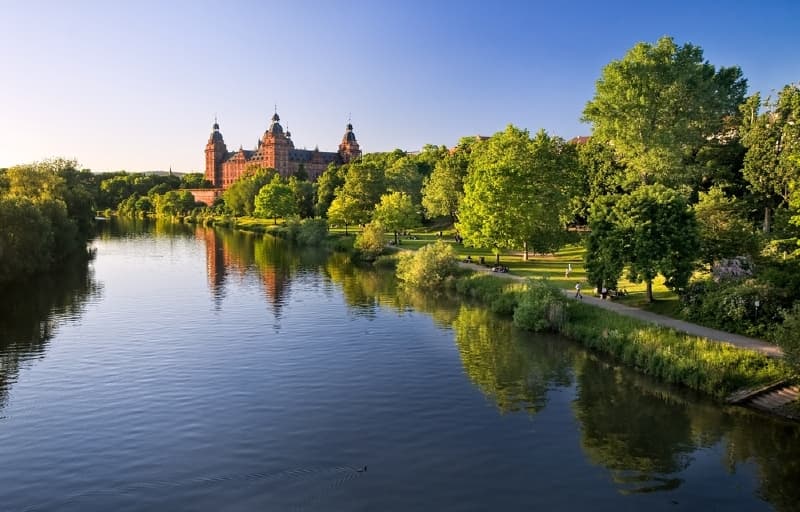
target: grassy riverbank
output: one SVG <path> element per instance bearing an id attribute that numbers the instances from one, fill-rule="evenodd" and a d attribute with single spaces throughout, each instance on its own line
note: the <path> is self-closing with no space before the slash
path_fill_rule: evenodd
<path id="1" fill-rule="evenodd" d="M 756 352 L 682 333 L 578 302 L 567 300 L 564 321 L 554 325 L 553 329 L 593 350 L 612 355 L 623 363 L 665 382 L 683 385 L 721 399 L 738 390 L 758 387 L 791 377 L 791 373 L 784 363 Z M 461 294 L 480 301 L 497 313 L 513 316 L 526 292 L 528 285 L 484 274 L 469 274 L 456 277 L 455 289 Z"/>

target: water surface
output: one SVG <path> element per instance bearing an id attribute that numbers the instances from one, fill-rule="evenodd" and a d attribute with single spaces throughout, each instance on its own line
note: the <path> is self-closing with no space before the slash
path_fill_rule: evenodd
<path id="1" fill-rule="evenodd" d="M 293 248 L 274 238 L 230 231 L 160 224 L 148 226 L 112 224 L 95 242 L 95 261 L 5 292 L 0 300 L 0 498 L 3 510 L 57 511 L 146 510 L 240 511 L 255 510 L 666 510 L 796 510 L 800 494 L 800 433 L 796 426 L 738 408 L 726 408 L 683 390 L 661 385 L 588 352 L 564 338 L 526 334 L 480 308 L 441 297 L 434 298 L 398 290 L 392 276 L 354 265 L 343 255 Z"/>

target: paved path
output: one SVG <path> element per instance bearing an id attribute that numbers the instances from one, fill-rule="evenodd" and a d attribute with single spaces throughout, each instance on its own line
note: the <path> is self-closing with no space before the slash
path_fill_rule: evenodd
<path id="1" fill-rule="evenodd" d="M 739 347 L 757 351 L 772 357 L 779 357 L 783 356 L 781 348 L 764 341 L 701 326 L 680 320 L 635 308 L 609 300 L 605 300 L 588 295 L 584 295 L 582 301 L 589 304 L 658 325 L 669 327 L 682 332 L 716 341 L 726 342 Z M 520 281 L 524 281 L 526 277 L 505 273 L 494 273 L 486 267 L 476 264 L 461 262 L 460 266 L 479 272 L 489 273 L 496 276 Z M 568 297 L 574 299 L 574 290 L 563 290 Z"/>

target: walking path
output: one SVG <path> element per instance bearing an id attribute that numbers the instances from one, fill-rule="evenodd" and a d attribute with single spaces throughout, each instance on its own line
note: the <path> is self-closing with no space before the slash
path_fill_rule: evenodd
<path id="1" fill-rule="evenodd" d="M 784 354 L 779 347 L 760 340 L 718 330 L 705 327 L 621 304 L 613 301 L 587 295 L 584 295 L 582 301 L 588 304 L 651 323 L 671 328 L 688 334 L 702 337 L 715 341 L 726 342 L 735 346 L 756 351 L 771 357 L 780 357 Z M 461 266 L 475 271 L 489 273 L 495 276 L 521 281 L 527 279 L 521 276 L 505 273 L 494 273 L 488 268 L 478 264 L 461 262 Z M 573 299 L 575 294 L 570 290 L 563 290 L 564 294 Z"/>

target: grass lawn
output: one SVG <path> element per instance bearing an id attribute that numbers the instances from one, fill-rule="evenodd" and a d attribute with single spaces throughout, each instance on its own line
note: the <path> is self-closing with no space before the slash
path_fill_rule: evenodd
<path id="1" fill-rule="evenodd" d="M 558 286 L 564 289 L 571 289 L 580 281 L 586 292 L 591 293 L 594 288 L 586 281 L 586 273 L 583 265 L 585 249 L 582 243 L 575 243 L 564 247 L 553 255 L 539 255 L 529 254 L 529 261 L 523 261 L 522 252 L 503 252 L 500 256 L 501 263 L 509 268 L 512 274 L 528 277 L 545 277 Z M 677 318 L 679 305 L 678 296 L 663 285 L 663 278 L 658 277 L 653 284 L 654 303 L 648 303 L 645 283 L 633 283 L 622 277 L 619 282 L 619 288 L 628 291 L 627 295 L 617 300 L 624 304 Z M 455 242 L 453 229 L 441 229 L 442 239 L 452 246 L 461 260 L 469 256 L 478 264 L 482 255 L 489 266 L 496 261 L 496 256 L 489 250 L 466 247 Z M 439 239 L 440 228 L 435 227 L 428 229 L 417 229 L 409 232 L 409 236 L 402 236 L 400 248 L 415 249 Z M 572 268 L 569 277 L 564 276 L 568 265 Z M 387 234 L 387 238 L 393 240 L 393 236 Z"/>

